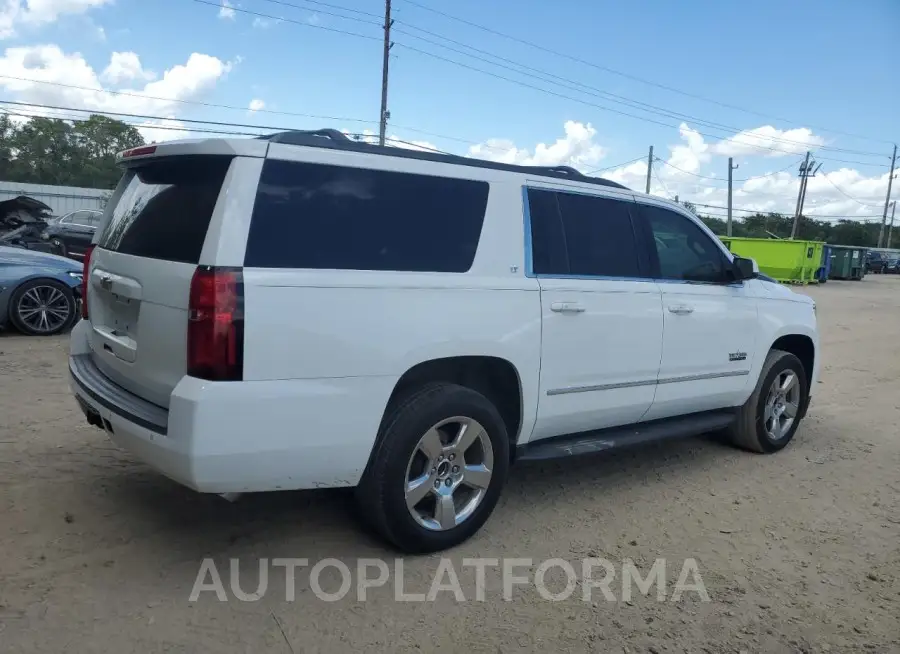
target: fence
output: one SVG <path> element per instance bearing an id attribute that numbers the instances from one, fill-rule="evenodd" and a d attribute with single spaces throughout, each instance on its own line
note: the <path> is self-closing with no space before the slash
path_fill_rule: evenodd
<path id="1" fill-rule="evenodd" d="M 76 187 L 31 184 L 12 182 L 0 181 L 0 201 L 10 200 L 22 195 L 28 196 L 44 203 L 51 207 L 53 215 L 59 216 L 80 209 L 103 209 L 106 201 L 111 194 L 110 190 Z"/>

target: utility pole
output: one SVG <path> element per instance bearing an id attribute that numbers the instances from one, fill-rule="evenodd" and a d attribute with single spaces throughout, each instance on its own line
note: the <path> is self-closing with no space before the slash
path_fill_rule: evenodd
<path id="1" fill-rule="evenodd" d="M 892 209 L 890 225 L 888 232 L 887 242 L 886 247 L 889 248 L 891 247 L 892 228 L 894 223 L 894 213 L 895 215 L 897 201 L 892 201 Z"/>
<path id="2" fill-rule="evenodd" d="M 651 177 L 653 161 L 653 146 L 651 145 L 649 149 L 648 162 L 648 168 L 646 182 L 646 193 L 649 194 L 651 185 Z"/>
<path id="3" fill-rule="evenodd" d="M 391 0 L 385 0 L 385 7 L 384 37 L 383 56 L 382 86 L 381 97 L 380 125 L 379 136 L 379 145 L 384 146 L 385 142 L 387 122 L 389 115 L 387 104 L 390 50 L 392 46 L 390 38 L 390 30 L 393 22 L 391 18 Z"/>
<path id="4" fill-rule="evenodd" d="M 893 150 L 891 169 L 888 181 L 888 188 L 884 208 L 883 217 L 879 233 L 878 242 L 878 248 L 882 247 L 884 232 L 890 200 L 895 167 L 897 155 L 897 146 L 895 143 Z"/>
<path id="5" fill-rule="evenodd" d="M 796 238 L 798 231 L 800 218 L 803 211 L 808 183 L 808 178 L 814 177 L 823 164 L 819 163 L 818 166 L 814 160 L 810 161 L 811 153 L 807 152 L 804 162 L 801 164 L 799 173 L 801 180 L 796 210 L 790 238 L 792 239 Z"/>
<path id="6" fill-rule="evenodd" d="M 732 200 L 733 192 L 732 188 L 733 180 L 732 172 L 740 166 L 736 165 L 733 165 L 733 158 L 729 157 L 728 162 L 728 191 L 727 214 L 726 233 L 728 237 L 732 236 Z"/>

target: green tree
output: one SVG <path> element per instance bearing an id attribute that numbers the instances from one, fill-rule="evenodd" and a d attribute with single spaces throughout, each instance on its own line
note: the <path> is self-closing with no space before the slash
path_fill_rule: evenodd
<path id="1" fill-rule="evenodd" d="M 137 129 L 123 122 L 99 115 L 93 115 L 85 120 L 73 121 L 45 118 L 33 118 L 24 124 L 16 124 L 6 116 L 0 116 L 0 177 L 6 181 L 29 183 L 76 186 L 113 189 L 121 175 L 121 169 L 115 164 L 115 154 L 122 150 L 142 145 L 144 141 Z"/>

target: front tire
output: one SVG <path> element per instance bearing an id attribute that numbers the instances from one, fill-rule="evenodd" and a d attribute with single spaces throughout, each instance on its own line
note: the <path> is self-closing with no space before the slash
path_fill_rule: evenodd
<path id="1" fill-rule="evenodd" d="M 735 446 L 757 453 L 772 453 L 783 449 L 792 439 L 804 414 L 805 404 L 808 400 L 808 387 L 806 373 L 800 360 L 790 352 L 774 349 L 769 352 L 762 369 L 757 385 L 749 399 L 738 411 L 736 424 L 728 430 L 729 437 Z"/>
<path id="2" fill-rule="evenodd" d="M 61 333 L 71 327 L 77 317 L 77 304 L 72 290 L 66 285 L 52 279 L 39 279 L 26 282 L 17 288 L 11 296 L 9 306 L 9 319 L 13 326 L 23 334 L 35 336 L 49 336 Z"/>
<path id="3" fill-rule="evenodd" d="M 496 408 L 486 397 L 468 387 L 437 382 L 404 397 L 385 417 L 371 461 L 357 490 L 358 505 L 365 518 L 382 537 L 406 553 L 422 553 L 443 550 L 464 542 L 480 529 L 495 508 L 508 473 L 510 459 L 508 437 L 504 422 Z"/>

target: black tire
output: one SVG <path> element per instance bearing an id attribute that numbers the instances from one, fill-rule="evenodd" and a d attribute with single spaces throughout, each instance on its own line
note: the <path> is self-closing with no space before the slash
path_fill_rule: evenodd
<path id="1" fill-rule="evenodd" d="M 808 400 L 808 385 L 805 370 L 800 360 L 794 354 L 773 348 L 767 355 L 756 387 L 748 400 L 738 411 L 736 423 L 726 432 L 732 443 L 738 447 L 752 452 L 768 454 L 781 450 L 791 441 L 805 414 L 806 404 Z M 775 439 L 767 432 L 764 419 L 767 397 L 774 380 L 788 371 L 795 373 L 799 390 L 799 406 L 792 425 L 781 438 Z"/>
<path id="2" fill-rule="evenodd" d="M 77 318 L 78 306 L 72 289 L 63 283 L 50 279 L 36 279 L 23 283 L 11 294 L 8 312 L 11 324 L 21 333 L 32 336 L 52 336 L 63 332 L 72 327 Z M 57 306 L 61 307 L 65 306 L 69 315 L 62 321 L 45 330 L 41 329 L 30 323 L 27 317 L 20 316 L 22 309 L 22 300 L 29 291 L 48 288 L 55 289 L 62 294 L 64 301 L 60 300 Z"/>
<path id="3" fill-rule="evenodd" d="M 427 553 L 446 549 L 464 542 L 479 530 L 495 508 L 508 474 L 510 458 L 507 430 L 498 410 L 487 398 L 470 388 L 448 383 L 433 383 L 407 395 L 390 408 L 383 421 L 370 461 L 356 492 L 358 506 L 364 518 L 377 533 L 402 551 L 409 553 Z M 405 493 L 408 466 L 421 437 L 431 428 L 443 420 L 456 416 L 474 419 L 484 427 L 493 450 L 493 470 L 484 496 L 471 515 L 455 527 L 440 531 L 431 530 L 419 524 L 407 508 Z"/>

